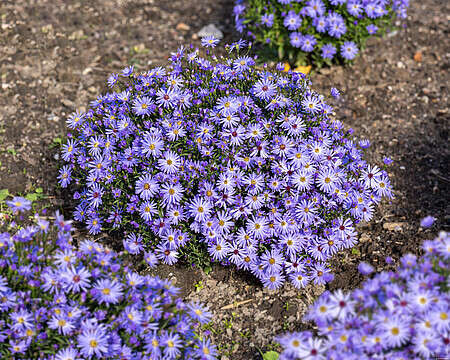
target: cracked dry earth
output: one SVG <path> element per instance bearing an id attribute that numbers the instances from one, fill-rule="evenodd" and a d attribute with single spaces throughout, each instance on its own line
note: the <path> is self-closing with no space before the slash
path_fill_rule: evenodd
<path id="1" fill-rule="evenodd" d="M 8 188 L 11 193 L 25 193 L 41 186 L 54 207 L 62 207 L 69 217 L 71 206 L 65 195 L 55 188 L 58 164 L 56 144 L 65 134 L 65 118 L 76 109 L 83 110 L 100 92 L 105 91 L 105 82 L 109 73 L 118 71 L 128 64 L 134 64 L 138 70 L 145 70 L 154 65 L 164 64 L 169 54 L 182 44 L 199 43 L 196 33 L 202 27 L 214 22 L 224 33 L 225 41 L 236 38 L 229 14 L 233 6 L 232 0 L 202 0 L 82 1 L 8 1 L 1 2 L 0 71 L 1 86 L 0 107 L 0 189 Z M 360 242 L 354 250 L 339 254 L 335 260 L 336 278 L 327 288 L 355 288 L 362 280 L 355 267 L 362 260 L 372 263 L 378 270 L 386 269 L 384 258 L 389 255 L 396 259 L 406 252 L 419 253 L 421 240 L 433 237 L 439 229 L 449 230 L 449 108 L 448 95 L 450 46 L 449 41 L 449 3 L 444 0 L 424 0 L 412 3 L 405 27 L 389 33 L 384 39 L 371 39 L 367 48 L 352 67 L 334 66 L 312 74 L 313 87 L 327 95 L 332 85 L 343 92 L 342 100 L 333 103 L 337 117 L 354 130 L 357 137 L 370 139 L 372 146 L 366 151 L 369 161 L 379 163 L 384 156 L 390 156 L 394 161 L 390 173 L 395 191 L 395 200 L 382 205 L 371 223 L 359 226 Z M 200 270 L 160 266 L 156 273 L 173 279 L 186 298 L 199 300 L 207 304 L 213 312 L 212 337 L 221 349 L 222 359 L 245 360 L 260 359 L 258 349 L 270 349 L 274 335 L 308 327 L 301 319 L 307 307 L 326 287 L 311 287 L 299 292 L 288 286 L 279 291 L 269 292 L 248 275 L 228 268 L 216 267 L 207 275 Z M 420 218 L 431 214 L 438 219 L 431 229 L 420 229 Z M 109 237 L 103 237 L 101 241 L 108 243 Z"/>

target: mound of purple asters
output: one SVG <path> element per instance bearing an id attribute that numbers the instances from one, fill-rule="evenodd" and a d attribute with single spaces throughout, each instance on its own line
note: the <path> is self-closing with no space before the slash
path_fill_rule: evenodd
<path id="1" fill-rule="evenodd" d="M 345 293 L 339 290 L 333 293 L 327 292 L 321 295 L 311 308 L 306 318 L 313 321 L 317 326 L 317 336 L 308 331 L 284 335 L 277 339 L 284 349 L 279 360 L 310 359 L 331 359 L 335 360 L 360 359 L 387 359 L 391 360 L 410 359 L 433 359 L 446 358 L 450 350 L 450 296 L 449 292 L 450 278 L 450 235 L 442 231 L 434 241 L 427 241 L 423 243 L 424 256 L 419 258 L 410 254 L 404 256 L 400 261 L 400 265 L 396 271 L 378 273 L 372 278 L 365 281 L 361 288 L 349 293 Z"/>
<path id="2" fill-rule="evenodd" d="M 43 359 L 50 360 L 115 359 L 119 360 L 150 359 L 215 359 L 217 351 L 208 339 L 200 337 L 200 325 L 209 322 L 211 313 L 198 303 L 185 304 L 177 296 L 177 290 L 168 281 L 153 277 L 140 275 L 124 265 L 119 255 L 97 243 L 83 240 L 74 246 L 71 235 L 71 221 L 64 220 L 57 212 L 52 223 L 36 214 L 32 222 L 5 222 L 7 232 L 0 233 L 0 351 L 2 359 Z M 17 207 L 13 199 L 12 210 L 16 211 Z"/>
<path id="3" fill-rule="evenodd" d="M 306 0 L 302 1 L 294 0 L 235 0 L 234 12 L 236 28 L 242 34 L 277 51 L 280 58 L 297 59 L 297 64 L 312 63 L 319 66 L 325 63 L 329 64 L 333 61 L 342 61 L 347 62 L 354 59 L 369 37 L 375 35 L 382 35 L 396 17 L 406 19 L 406 11 L 410 0 Z"/>
<path id="4" fill-rule="evenodd" d="M 144 249 L 151 250 L 162 263 L 173 264 L 179 259 L 181 249 L 189 242 L 205 244 L 212 260 L 250 271 L 272 290 L 282 285 L 287 278 L 298 287 L 303 287 L 311 280 L 319 284 L 329 278 L 327 260 L 341 249 L 352 247 L 356 242 L 355 223 L 372 218 L 376 204 L 384 197 L 392 197 L 387 172 L 364 162 L 362 149 L 340 122 L 330 117 L 332 109 L 321 96 L 310 89 L 307 80 L 300 74 L 256 70 L 254 59 L 235 51 L 243 47 L 244 41 L 226 47 L 231 54 L 228 58 L 201 58 L 197 50 L 178 49 L 167 68 L 156 68 L 144 73 L 131 75 L 114 90 L 92 102 L 92 108 L 83 114 L 75 113 L 68 120 L 69 128 L 74 130 L 62 152 L 68 163 L 60 171 L 68 174 L 61 186 L 72 184 L 78 204 L 74 219 L 84 222 L 92 234 L 115 229 L 125 232 L 124 243 L 127 252 L 138 253 Z"/>

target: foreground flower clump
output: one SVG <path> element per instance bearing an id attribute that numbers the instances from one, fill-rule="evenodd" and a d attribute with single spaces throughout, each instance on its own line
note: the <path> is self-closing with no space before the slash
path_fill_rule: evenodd
<path id="1" fill-rule="evenodd" d="M 390 24 L 395 16 L 405 18 L 409 0 L 332 0 L 328 1 L 316 0 L 299 1 L 295 0 L 236 0 L 234 11 L 236 26 L 239 31 L 272 48 L 277 49 L 280 57 L 288 56 L 290 60 L 296 58 L 299 65 L 309 61 L 319 66 L 324 63 L 329 63 L 333 60 L 353 60 L 371 35 L 383 33 Z"/>
<path id="2" fill-rule="evenodd" d="M 354 223 L 371 218 L 376 204 L 384 197 L 392 197 L 387 173 L 363 161 L 363 147 L 369 146 L 367 141 L 357 144 L 339 121 L 330 119 L 331 108 L 320 95 L 312 91 L 304 75 L 257 69 L 253 58 L 238 53 L 245 43 L 241 41 L 228 47 L 230 58 L 200 58 L 198 50 L 181 49 L 172 55 L 169 68 L 158 67 L 141 74 L 134 74 L 132 68 L 125 69 L 121 75 L 112 75 L 108 81 L 115 91 L 99 97 L 87 113 L 75 113 L 68 120 L 68 126 L 75 131 L 63 148 L 62 157 L 69 163 L 60 170 L 60 183 L 63 187 L 73 184 L 79 204 L 75 213 L 76 220 L 85 222 L 91 234 L 117 229 L 126 233 L 125 248 L 135 254 L 146 248 L 155 251 L 145 254 L 153 265 L 159 260 L 168 264 L 174 264 L 187 243 L 203 243 L 213 260 L 251 271 L 270 289 L 280 287 L 287 276 L 296 287 L 304 287 L 311 279 L 320 284 L 327 279 L 327 260 L 339 250 L 352 247 L 357 241 Z M 214 47 L 216 39 L 203 39 L 205 45 Z"/>
<path id="3" fill-rule="evenodd" d="M 138 274 L 121 262 L 119 255 L 92 241 L 82 241 L 75 248 L 71 234 L 71 221 L 66 221 L 57 213 L 53 224 L 36 214 L 31 224 L 27 225 L 23 222 L 9 222 L 8 231 L 0 234 L 0 351 L 2 359 L 47 359 L 51 360 L 84 359 L 215 359 L 216 349 L 207 339 L 200 339 L 196 334 L 201 324 L 209 321 L 210 313 L 199 304 L 185 304 L 176 296 L 177 290 L 168 281 Z M 11 203 L 14 212 L 30 206 L 26 199 L 16 198 Z"/>
<path id="4" fill-rule="evenodd" d="M 404 256 L 398 269 L 394 272 L 383 272 L 366 281 L 361 288 L 349 293 L 344 293 L 339 290 L 333 293 L 325 292 L 315 303 L 306 318 L 315 322 L 318 328 L 318 336 L 314 336 L 308 331 L 281 336 L 278 340 L 284 348 L 279 360 L 306 359 L 428 359 L 445 358 L 450 352 L 450 297 L 449 293 L 450 235 L 442 231 L 434 241 L 425 241 L 423 245 L 425 255 L 419 259 L 410 254 Z"/>

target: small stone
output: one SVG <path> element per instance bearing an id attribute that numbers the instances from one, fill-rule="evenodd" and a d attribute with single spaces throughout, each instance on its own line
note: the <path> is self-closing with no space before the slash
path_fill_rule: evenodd
<path id="1" fill-rule="evenodd" d="M 369 241 L 370 240 L 370 236 L 366 233 L 362 233 L 360 236 L 360 239 L 359 239 L 361 243 L 364 243 Z"/>
<path id="2" fill-rule="evenodd" d="M 399 61 L 398 63 L 397 61 L 397 67 L 403 69 L 405 68 L 405 64 L 403 62 Z"/>
<path id="3" fill-rule="evenodd" d="M 84 32 L 81 28 L 80 30 L 75 31 L 70 35 L 69 35 L 68 39 L 71 40 L 79 40 L 84 38 L 85 37 Z"/>
<path id="4" fill-rule="evenodd" d="M 190 26 L 186 24 L 181 22 L 182 23 L 177 24 L 176 29 L 176 30 L 181 31 L 188 31 L 190 30 Z"/>
<path id="5" fill-rule="evenodd" d="M 395 30 L 387 34 L 387 37 L 391 38 L 397 35 L 398 34 L 398 30 Z"/>
<path id="6" fill-rule="evenodd" d="M 422 52 L 418 51 L 414 54 L 413 59 L 415 60 L 413 61 L 420 62 L 422 61 Z"/>
<path id="7" fill-rule="evenodd" d="M 208 24 L 210 25 L 205 26 L 198 31 L 197 35 L 201 38 L 209 36 L 212 36 L 216 38 L 217 39 L 221 39 L 223 38 L 223 34 L 221 30 L 218 29 L 216 25 L 212 24 Z"/>
<path id="8" fill-rule="evenodd" d="M 403 229 L 402 227 L 406 225 L 406 223 L 404 222 L 386 222 L 388 223 L 383 223 L 383 229 L 391 231 L 402 231 Z"/>
<path id="9" fill-rule="evenodd" d="M 67 108 L 75 109 L 76 106 L 75 103 L 68 99 L 62 99 L 62 101 L 61 101 L 64 106 L 69 107 Z"/>

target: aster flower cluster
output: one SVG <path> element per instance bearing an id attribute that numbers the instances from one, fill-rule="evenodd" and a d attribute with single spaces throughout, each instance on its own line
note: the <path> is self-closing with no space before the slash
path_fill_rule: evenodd
<path id="1" fill-rule="evenodd" d="M 88 240 L 82 241 L 75 248 L 71 235 L 71 221 L 65 221 L 60 214 L 56 213 L 54 222 L 50 223 L 46 217 L 36 214 L 33 220 L 11 221 L 5 224 L 8 232 L 0 233 L 0 351 L 2 359 L 45 359 L 49 360 L 88 359 L 216 359 L 217 350 L 206 337 L 200 338 L 199 326 L 209 321 L 211 315 L 205 307 L 197 303 L 185 304 L 177 296 L 177 290 L 168 281 L 153 277 L 140 275 L 124 265 L 119 255 L 99 244 Z M 14 212 L 22 211 L 31 204 L 25 199 L 17 197 L 9 203 Z"/>
<path id="2" fill-rule="evenodd" d="M 302 1 L 292 0 L 236 0 L 234 11 L 236 27 L 238 31 L 273 49 L 277 50 L 280 58 L 286 57 L 290 60 L 296 59 L 298 66 L 310 62 L 319 66 L 325 63 L 329 64 L 333 61 L 352 61 L 370 36 L 383 33 L 395 17 L 406 18 L 406 10 L 409 4 L 409 0 L 309 0 Z"/>
<path id="3" fill-rule="evenodd" d="M 201 57 L 198 50 L 182 48 L 172 55 L 168 68 L 159 67 L 141 74 L 133 74 L 127 67 L 121 75 L 113 75 L 108 82 L 116 89 L 92 102 L 92 108 L 85 113 L 75 113 L 68 120 L 68 127 L 76 131 L 63 147 L 62 156 L 68 163 L 60 170 L 60 183 L 63 187 L 73 184 L 76 190 L 75 197 L 79 202 L 75 212 L 75 219 L 86 223 L 91 234 L 117 229 L 125 233 L 124 246 L 132 255 L 147 250 L 145 257 L 152 266 L 159 262 L 174 264 L 186 243 L 201 243 L 206 247 L 211 260 L 250 271 L 271 289 L 279 288 L 287 278 L 298 288 L 304 287 L 311 280 L 320 284 L 330 278 L 327 260 L 341 249 L 353 247 L 357 240 L 354 224 L 371 218 L 377 203 L 384 197 L 392 197 L 391 188 L 386 171 L 363 161 L 363 150 L 369 142 L 355 143 L 340 121 L 330 119 L 331 109 L 322 96 L 312 91 L 302 73 L 260 70 L 255 67 L 255 59 L 239 53 L 246 43 L 240 41 L 226 47 L 230 54 L 227 58 Z M 214 39 L 207 39 L 205 46 L 215 47 Z"/>
<path id="4" fill-rule="evenodd" d="M 450 235 L 442 231 L 434 241 L 424 241 L 423 248 L 425 255 L 419 258 L 410 254 L 404 256 L 396 272 L 382 272 L 367 280 L 360 289 L 347 293 L 339 290 L 333 293 L 326 292 L 314 303 L 307 316 L 307 320 L 313 320 L 318 328 L 318 336 L 306 331 L 281 336 L 278 340 L 284 349 L 279 360 L 308 359 L 387 359 L 391 360 L 410 359 L 429 359 L 446 358 L 450 351 L 450 296 L 449 292 L 450 282 Z M 366 264 L 360 268 L 366 274 L 371 271 Z"/>

